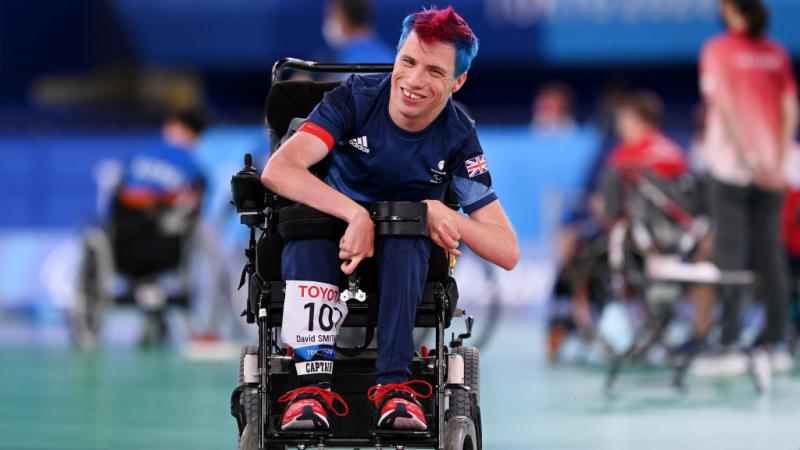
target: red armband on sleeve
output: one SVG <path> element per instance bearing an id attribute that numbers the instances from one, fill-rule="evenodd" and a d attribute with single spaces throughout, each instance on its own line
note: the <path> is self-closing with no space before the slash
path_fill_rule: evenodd
<path id="1" fill-rule="evenodd" d="M 324 142 L 328 149 L 328 151 L 331 151 L 335 143 L 333 136 L 325 129 L 311 122 L 305 121 L 297 131 L 303 131 L 311 134 L 319 138 Z"/>

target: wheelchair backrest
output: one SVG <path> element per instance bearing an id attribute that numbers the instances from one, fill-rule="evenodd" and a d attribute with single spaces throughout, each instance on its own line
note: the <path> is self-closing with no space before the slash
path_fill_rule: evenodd
<path id="1" fill-rule="evenodd" d="M 340 85 L 339 81 L 331 82 L 291 81 L 279 81 L 272 86 L 267 96 L 265 107 L 265 124 L 272 138 L 271 146 L 273 151 L 277 148 L 281 139 L 288 132 L 290 124 L 293 119 L 307 117 L 323 98 L 325 93 L 334 89 Z"/>
<path id="2" fill-rule="evenodd" d="M 646 229 L 657 249 L 668 252 L 676 252 L 684 234 L 688 233 L 691 222 L 700 214 L 702 194 L 699 184 L 692 176 L 686 175 L 672 179 L 666 179 L 642 169 L 635 177 L 627 176 L 621 173 L 616 173 L 617 192 L 622 192 L 622 198 L 616 199 L 622 212 L 634 226 L 638 226 Z M 610 200 L 607 190 L 606 201 Z"/>

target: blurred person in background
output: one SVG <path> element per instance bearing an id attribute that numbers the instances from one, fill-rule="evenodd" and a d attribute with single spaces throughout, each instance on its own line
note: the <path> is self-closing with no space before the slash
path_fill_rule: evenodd
<path id="1" fill-rule="evenodd" d="M 766 324 L 756 344 L 770 350 L 773 371 L 789 370 L 792 360 L 779 347 L 786 337 L 788 286 L 784 249 L 780 240 L 780 217 L 786 184 L 783 169 L 785 154 L 796 133 L 798 112 L 795 81 L 789 57 L 784 49 L 765 35 L 768 23 L 768 12 L 761 0 L 720 0 L 720 12 L 727 31 L 707 42 L 702 51 L 700 62 L 700 84 L 707 110 L 706 135 L 704 141 L 709 182 L 709 204 L 714 230 L 713 261 L 722 270 L 745 270 L 751 255 L 757 278 L 758 296 L 766 306 Z M 741 288 L 720 287 L 717 292 L 723 310 L 721 342 L 723 351 L 696 359 L 693 370 L 697 375 L 734 375 L 746 372 L 748 361 L 738 349 Z"/>
<path id="2" fill-rule="evenodd" d="M 535 131 L 550 134 L 558 134 L 571 132 L 575 130 L 576 126 L 573 110 L 575 98 L 574 92 L 568 84 L 558 81 L 551 81 L 540 88 L 533 100 L 531 126 Z"/>
<path id="3" fill-rule="evenodd" d="M 594 335 L 595 323 L 607 301 L 615 294 L 608 288 L 610 268 L 607 263 L 608 240 L 606 234 L 614 221 L 628 213 L 626 207 L 633 180 L 642 175 L 649 176 L 667 192 L 689 174 L 685 153 L 678 144 L 663 134 L 659 129 L 663 112 L 663 104 L 656 94 L 648 91 L 635 91 L 620 98 L 616 105 L 615 130 L 619 143 L 611 151 L 602 170 L 601 192 L 593 194 L 592 223 L 590 238 L 577 245 L 578 240 L 573 240 L 570 260 L 561 264 L 563 269 L 556 286 L 557 295 L 570 295 L 569 319 L 551 323 L 549 350 L 551 359 L 555 359 L 558 346 L 565 332 L 573 328 L 586 338 Z M 705 335 L 710 327 L 714 292 L 707 284 L 689 287 L 688 294 L 696 308 L 693 345 Z M 709 259 L 707 246 L 701 245 L 692 256 L 695 260 Z M 697 205 L 676 197 L 675 200 L 691 213 L 697 212 Z M 590 229 L 584 226 L 576 230 Z"/>
<path id="4" fill-rule="evenodd" d="M 162 124 L 162 142 L 156 146 L 145 148 L 138 152 L 126 163 L 111 213 L 115 265 L 122 274 L 135 282 L 137 302 L 147 310 L 151 320 L 148 329 L 143 337 L 143 344 L 157 343 L 166 336 L 166 325 L 163 310 L 166 305 L 162 295 L 152 294 L 159 291 L 153 286 L 158 275 L 179 265 L 187 238 L 199 216 L 204 184 L 204 177 L 192 154 L 207 124 L 205 116 L 197 111 L 183 111 L 168 114 Z"/>
<path id="5" fill-rule="evenodd" d="M 659 128 L 663 114 L 663 104 L 657 95 L 648 91 L 635 91 L 628 95 L 617 107 L 615 129 L 620 142 L 612 151 L 606 162 L 606 173 L 609 169 L 619 171 L 648 171 L 664 179 L 671 179 L 689 173 L 684 152 L 679 145 L 662 133 Z M 620 212 L 618 204 L 611 205 L 606 201 L 604 207 L 606 215 L 612 218 Z M 613 195 L 614 201 L 617 201 L 618 195 Z"/>
<path id="6" fill-rule="evenodd" d="M 548 310 L 548 332 L 547 351 L 550 361 L 554 362 L 560 358 L 561 348 L 567 338 L 574 336 L 586 342 L 590 341 L 594 333 L 593 318 L 602 307 L 602 300 L 607 296 L 604 279 L 607 244 L 602 216 L 602 200 L 596 189 L 602 164 L 608 153 L 605 146 L 598 149 L 579 194 L 565 205 L 565 209 L 556 238 L 556 255 L 557 273 Z M 533 132 L 548 137 L 564 136 L 577 131 L 578 126 L 574 115 L 575 91 L 570 85 L 560 81 L 551 81 L 543 85 L 537 92 L 532 103 L 532 114 L 530 125 Z M 573 355 L 563 355 L 565 360 L 571 360 Z"/>
<path id="7" fill-rule="evenodd" d="M 652 182 L 656 183 L 668 197 L 686 212 L 693 216 L 702 211 L 702 206 L 686 183 L 689 172 L 689 165 L 685 151 L 675 142 L 660 131 L 664 108 L 658 95 L 649 91 L 635 91 L 621 101 L 616 114 L 616 130 L 621 142 L 608 157 L 603 183 L 603 204 L 605 216 L 609 222 L 626 213 L 625 206 L 626 188 L 625 177 L 650 176 Z M 689 287 L 687 294 L 695 306 L 694 338 L 690 343 L 695 346 L 707 333 L 712 322 L 713 290 L 710 285 L 694 285 Z M 689 255 L 693 261 L 702 261 L 711 258 L 708 239 L 701 239 L 698 248 Z M 646 213 L 655 213 L 648 209 Z"/>
<path id="8" fill-rule="evenodd" d="M 376 63 L 383 63 L 390 64 L 394 62 L 396 50 L 378 36 L 373 26 L 373 8 L 370 0 L 328 0 L 325 4 L 323 17 L 322 36 L 327 46 L 313 52 L 311 58 L 317 61 L 347 64 Z M 348 74 L 329 74 L 319 77 L 315 77 L 311 74 L 304 72 L 293 72 L 289 77 L 294 80 L 314 80 L 328 81 L 343 80 Z"/>
<path id="9" fill-rule="evenodd" d="M 396 50 L 379 38 L 372 25 L 372 8 L 370 0 L 330 0 L 327 5 L 322 30 L 323 37 L 330 48 L 334 50 L 333 61 L 340 63 L 394 63 Z"/>

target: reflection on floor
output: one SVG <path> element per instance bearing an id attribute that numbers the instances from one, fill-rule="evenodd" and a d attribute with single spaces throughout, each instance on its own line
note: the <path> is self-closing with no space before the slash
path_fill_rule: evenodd
<path id="1" fill-rule="evenodd" d="M 482 350 L 482 401 L 485 449 L 599 449 L 619 450 L 632 449 L 796 449 L 800 444 L 797 423 L 800 411 L 800 379 L 797 372 L 791 377 L 776 378 L 771 394 L 759 399 L 747 378 L 712 381 L 689 379 L 690 390 L 682 395 L 669 388 L 669 373 L 657 370 L 624 372 L 613 394 L 602 393 L 602 368 L 554 367 L 546 364 L 542 356 L 541 331 L 519 319 L 504 323 L 488 347 Z M 110 347 L 94 354 L 80 354 L 68 349 L 49 346 L 25 347 L 17 346 L 0 347 L 0 449 L 232 449 L 236 446 L 234 420 L 228 415 L 230 390 L 235 386 L 237 365 L 235 361 L 193 362 L 170 350 L 141 352 L 132 348 Z"/>

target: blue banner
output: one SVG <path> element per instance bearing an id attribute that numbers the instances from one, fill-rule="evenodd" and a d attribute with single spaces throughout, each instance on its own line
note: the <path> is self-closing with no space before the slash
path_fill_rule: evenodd
<path id="1" fill-rule="evenodd" d="M 471 23 L 481 42 L 481 52 L 476 64 L 480 66 L 523 66 L 536 64 L 663 63 L 694 61 L 704 41 L 721 30 L 717 0 L 470 0 L 455 2 L 460 14 Z M 113 8 L 129 36 L 139 58 L 149 63 L 214 68 L 267 68 L 278 58 L 290 56 L 311 58 L 325 48 L 321 32 L 324 3 L 318 0 L 295 0 L 291 2 L 276 0 L 251 1 L 237 0 L 112 0 Z M 771 33 L 795 54 L 800 54 L 800 2 L 793 0 L 766 0 L 771 12 Z M 374 1 L 376 29 L 385 42 L 395 44 L 399 35 L 402 18 L 407 14 L 419 10 L 421 3 L 409 0 Z"/>

